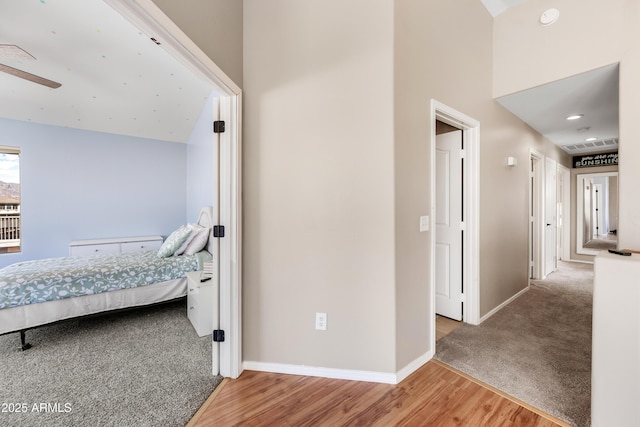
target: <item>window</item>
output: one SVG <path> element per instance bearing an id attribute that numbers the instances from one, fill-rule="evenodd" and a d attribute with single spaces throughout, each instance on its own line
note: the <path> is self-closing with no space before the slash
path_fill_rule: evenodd
<path id="1" fill-rule="evenodd" d="M 21 196 L 19 158 L 20 160 L 20 149 L 13 147 L 6 147 L 0 146 L 0 253 L 8 253 L 19 252 L 21 249 Z"/>

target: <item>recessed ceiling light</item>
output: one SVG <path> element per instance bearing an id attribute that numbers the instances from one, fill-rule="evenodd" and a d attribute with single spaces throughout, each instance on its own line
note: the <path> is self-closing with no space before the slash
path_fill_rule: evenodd
<path id="1" fill-rule="evenodd" d="M 559 10 L 554 8 L 550 8 L 550 9 L 545 10 L 541 15 L 539 19 L 540 24 L 546 26 L 550 25 L 556 22 L 559 17 L 560 12 L 559 11 Z"/>
<path id="2" fill-rule="evenodd" d="M 567 117 L 566 116 L 566 120 L 575 120 L 579 119 L 583 117 L 583 114 L 574 114 L 576 115 L 571 115 Z"/>
<path id="3" fill-rule="evenodd" d="M 596 141 L 598 139 L 595 137 L 589 137 L 591 138 L 586 138 L 585 141 L 588 142 Z"/>

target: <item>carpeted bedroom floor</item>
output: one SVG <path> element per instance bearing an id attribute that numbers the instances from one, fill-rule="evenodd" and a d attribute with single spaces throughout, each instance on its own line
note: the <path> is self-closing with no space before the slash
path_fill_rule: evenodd
<path id="1" fill-rule="evenodd" d="M 0 378 L 0 426 L 184 426 L 200 407 L 223 378 L 211 376 L 211 336 L 199 338 L 186 316 L 186 303 L 183 299 L 176 302 L 133 310 L 74 320 L 27 331 L 27 339 L 34 347 L 24 352 L 19 350 L 19 334 L 0 335 L 0 358 L 2 362 Z"/>
<path id="2" fill-rule="evenodd" d="M 588 427 L 590 423 L 591 328 L 593 281 L 593 265 L 576 263 L 560 263 L 560 268 L 542 281 L 532 281 L 530 290 L 478 326 L 465 324 L 439 341 L 436 350 L 437 359 L 548 413 L 579 427 Z"/>

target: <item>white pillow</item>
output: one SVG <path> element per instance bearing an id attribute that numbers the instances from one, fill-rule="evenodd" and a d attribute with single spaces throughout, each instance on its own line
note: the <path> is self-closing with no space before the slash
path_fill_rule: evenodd
<path id="1" fill-rule="evenodd" d="M 189 236 L 191 232 L 191 229 L 183 225 L 182 225 L 169 235 L 165 241 L 158 250 L 157 255 L 160 258 L 171 256 Z"/>
<path id="2" fill-rule="evenodd" d="M 208 241 L 210 229 L 196 224 L 192 224 L 194 237 L 191 239 L 184 252 L 185 255 L 192 255 L 203 250 L 206 245 Z"/>
<path id="3" fill-rule="evenodd" d="M 188 245 L 194 237 L 196 233 L 193 226 L 195 224 L 187 224 L 186 228 L 189 228 L 190 232 L 190 233 L 186 239 L 180 246 L 173 254 L 173 256 L 178 256 L 184 253 Z"/>

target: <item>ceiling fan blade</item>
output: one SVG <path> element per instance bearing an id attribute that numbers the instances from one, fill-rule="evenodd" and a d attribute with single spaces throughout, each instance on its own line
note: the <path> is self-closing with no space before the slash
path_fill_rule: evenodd
<path id="1" fill-rule="evenodd" d="M 27 72 L 22 70 L 18 69 L 2 64 L 0 64 L 0 71 L 4 72 L 17 77 L 28 80 L 32 82 L 40 84 L 48 87 L 53 89 L 58 88 L 62 85 L 61 84 L 33 74 Z"/>

